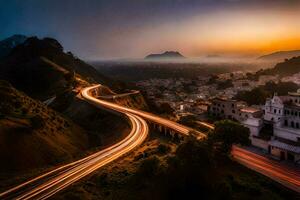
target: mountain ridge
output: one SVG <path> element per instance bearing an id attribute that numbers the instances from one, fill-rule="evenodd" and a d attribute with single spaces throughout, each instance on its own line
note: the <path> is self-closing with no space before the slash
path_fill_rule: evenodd
<path id="1" fill-rule="evenodd" d="M 13 48 L 20 44 L 24 43 L 27 38 L 26 36 L 20 34 L 16 34 L 10 37 L 0 41 L 0 59 L 7 56 L 11 51 Z"/>
<path id="2" fill-rule="evenodd" d="M 65 53 L 63 47 L 57 40 L 50 38 L 39 39 L 36 37 L 29 37 L 25 42 L 14 47 L 9 54 L 9 55 L 0 60 L 0 79 L 6 80 L 16 87 L 32 97 L 40 99 L 48 98 L 65 89 L 71 89 L 69 82 L 65 77 L 73 76 L 73 80 L 76 76 L 84 80 L 89 83 L 96 83 L 100 82 L 103 84 L 112 85 L 113 81 L 105 76 L 99 73 L 95 68 L 76 57 L 70 52 Z"/>
<path id="3" fill-rule="evenodd" d="M 295 57 L 288 59 L 286 59 L 282 62 L 277 63 L 273 68 L 270 68 L 262 70 L 257 71 L 256 74 L 257 76 L 262 75 L 278 75 L 282 77 L 286 76 L 290 76 L 292 75 L 300 72 L 300 55 L 299 57 Z"/>
<path id="4" fill-rule="evenodd" d="M 185 58 L 182 54 L 177 51 L 165 51 L 164 53 L 158 54 L 150 54 L 145 57 L 145 59 L 181 59 Z"/>
<path id="5" fill-rule="evenodd" d="M 289 58 L 300 56 L 300 50 L 293 50 L 289 51 L 279 51 L 275 52 L 265 55 L 261 56 L 258 58 L 259 60 L 272 61 L 272 60 L 275 61 L 284 61 L 286 59 L 291 59 Z"/>

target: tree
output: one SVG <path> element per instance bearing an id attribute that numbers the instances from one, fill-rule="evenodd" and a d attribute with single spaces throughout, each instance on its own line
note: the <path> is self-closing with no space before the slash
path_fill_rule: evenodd
<path id="1" fill-rule="evenodd" d="M 249 145 L 250 143 L 249 137 L 250 133 L 250 130 L 239 123 L 228 120 L 223 120 L 216 123 L 215 124 L 215 129 L 211 131 L 208 135 L 208 141 L 215 146 L 219 147 L 221 151 L 222 152 L 226 153 L 230 153 L 232 145 L 235 144 Z"/>
<path id="2" fill-rule="evenodd" d="M 166 103 L 162 103 L 160 106 L 160 111 L 161 113 L 172 114 L 174 111 L 170 105 L 171 104 Z"/>
<path id="3" fill-rule="evenodd" d="M 244 91 L 238 92 L 235 98 L 238 100 L 244 101 L 248 103 L 250 105 L 260 105 L 265 103 L 266 98 L 270 97 L 272 95 L 262 88 L 258 87 L 250 91 Z"/>
<path id="4" fill-rule="evenodd" d="M 143 161 L 140 166 L 137 173 L 139 176 L 140 177 L 148 177 L 148 178 L 153 176 L 157 173 L 159 169 L 160 161 L 156 156 L 155 156 L 148 158 Z"/>
<path id="5" fill-rule="evenodd" d="M 222 81 L 218 82 L 217 87 L 218 90 L 223 90 L 234 86 L 232 82 L 232 80 L 225 80 L 227 81 Z"/>
<path id="6" fill-rule="evenodd" d="M 43 127 L 44 125 L 44 121 L 42 117 L 38 115 L 33 116 L 31 119 L 30 118 L 32 128 L 35 129 L 39 129 Z"/>

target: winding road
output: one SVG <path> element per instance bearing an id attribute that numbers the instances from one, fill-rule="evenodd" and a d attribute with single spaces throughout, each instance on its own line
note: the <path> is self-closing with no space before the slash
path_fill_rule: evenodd
<path id="1" fill-rule="evenodd" d="M 102 85 L 97 85 L 85 88 L 81 92 L 82 97 L 88 102 L 98 108 L 112 110 L 126 115 L 130 121 L 132 130 L 126 138 L 119 142 L 105 149 L 79 160 L 60 167 L 10 189 L 0 194 L 0 199 L 46 199 L 87 175 L 127 153 L 142 143 L 147 137 L 149 130 L 148 126 L 145 120 L 153 122 L 167 127 L 174 130 L 183 135 L 188 135 L 192 129 L 174 122 L 146 112 L 121 106 L 107 101 L 98 99 L 93 96 L 93 92 Z"/>
<path id="2" fill-rule="evenodd" d="M 88 102 L 98 108 L 112 110 L 123 114 L 127 116 L 131 124 L 131 131 L 125 139 L 105 149 L 95 153 L 77 161 L 64 165 L 10 189 L 4 192 L 0 193 L 0 199 L 46 199 L 51 196 L 67 187 L 82 178 L 90 174 L 96 170 L 129 152 L 133 149 L 141 144 L 147 137 L 149 130 L 148 126 L 145 120 L 167 127 L 183 135 L 188 135 L 193 129 L 169 120 L 160 117 L 150 113 L 122 106 L 94 97 L 95 92 L 100 85 L 97 85 L 85 88 L 81 92 L 82 97 Z M 300 182 L 299 171 L 293 171 L 263 157 L 240 148 L 234 146 L 232 153 L 235 160 L 248 167 L 273 179 L 294 190 L 299 192 Z M 203 125 L 213 130 L 214 126 L 203 122 Z M 206 137 L 204 134 L 199 132 L 198 138 Z"/>
<path id="3" fill-rule="evenodd" d="M 120 112 L 125 112 L 133 114 L 139 116 L 148 121 L 150 121 L 154 123 L 159 124 L 165 127 L 167 127 L 181 134 L 185 135 L 189 135 L 190 131 L 195 131 L 195 130 L 189 127 L 179 124 L 175 122 L 158 116 L 151 113 L 150 113 L 136 109 L 126 107 L 113 103 L 94 98 L 90 93 L 92 91 L 102 86 L 99 84 L 97 85 L 86 88 L 82 91 L 82 96 L 89 102 L 95 105 L 100 105 L 103 109 L 103 107 Z M 197 132 L 197 134 L 201 137 L 205 137 L 205 134 L 201 133 L 202 132 Z"/>
<path id="4" fill-rule="evenodd" d="M 121 141 L 107 148 L 82 159 L 60 167 L 10 189 L 0 194 L 0 199 L 45 199 L 51 196 L 70 185 L 76 181 L 118 158 L 140 145 L 146 138 L 149 132 L 147 122 L 140 117 L 136 115 L 128 113 L 129 112 L 119 110 L 119 112 L 123 113 L 129 118 L 131 125 L 131 131 L 127 137 Z M 108 106 L 104 101 L 100 101 L 90 95 L 89 88 L 82 90 L 82 96 L 98 107 Z"/>

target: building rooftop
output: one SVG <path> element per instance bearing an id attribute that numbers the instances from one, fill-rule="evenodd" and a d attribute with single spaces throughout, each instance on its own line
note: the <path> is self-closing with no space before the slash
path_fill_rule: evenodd
<path id="1" fill-rule="evenodd" d="M 261 112 L 261 110 L 257 108 L 253 107 L 246 107 L 239 110 L 242 112 L 251 113 L 252 114 L 257 112 Z"/>
<path id="2" fill-rule="evenodd" d="M 300 97 L 300 89 L 298 89 L 297 92 L 289 92 L 288 94 L 291 96 L 295 96 Z"/>
<path id="3" fill-rule="evenodd" d="M 291 145 L 283 142 L 281 142 L 277 140 L 271 140 L 273 141 L 269 141 L 269 143 L 270 145 L 281 149 L 286 150 L 299 154 L 300 152 L 300 147 L 298 146 Z"/>

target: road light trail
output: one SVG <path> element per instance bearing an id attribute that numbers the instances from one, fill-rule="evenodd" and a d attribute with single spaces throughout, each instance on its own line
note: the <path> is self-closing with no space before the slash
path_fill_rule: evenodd
<path id="1" fill-rule="evenodd" d="M 232 149 L 231 154 L 236 161 L 245 166 L 272 179 L 290 189 L 300 193 L 300 169 L 296 169 L 296 167 L 290 167 L 277 161 L 271 159 L 261 155 L 259 155 L 243 148 L 233 145 Z M 206 123 L 201 121 L 200 124 L 212 130 L 215 128 L 213 124 Z"/>
<path id="2" fill-rule="evenodd" d="M 135 147 L 141 144 L 146 138 L 148 134 L 148 126 L 144 119 L 154 122 L 172 129 L 183 135 L 189 135 L 189 132 L 193 129 L 177 123 L 143 111 L 125 107 L 109 102 L 95 98 L 92 93 L 96 89 L 102 85 L 97 85 L 90 87 L 84 88 L 81 92 L 82 97 L 91 104 L 99 108 L 104 108 L 125 114 L 130 119 L 132 127 L 132 130 L 126 138 L 120 142 L 105 149 L 80 160 L 71 163 L 60 167 L 35 178 L 6 191 L 0 194 L 0 198 L 11 199 L 45 199 L 53 195 L 76 181 L 98 169 L 104 165 L 114 160 L 130 151 Z M 199 132 L 199 138 L 205 137 L 205 135 Z M 119 95 L 113 95 L 114 98 Z"/>
<path id="3" fill-rule="evenodd" d="M 80 160 L 68 164 L 46 173 L 38 177 L 17 186 L 0 194 L 0 199 L 45 199 L 49 197 L 85 176 L 132 150 L 134 148 L 142 143 L 146 138 L 148 134 L 148 128 L 147 124 L 141 117 L 125 112 L 119 111 L 125 114 L 129 119 L 131 123 L 132 129 L 130 133 L 126 138 L 114 145 Z"/>
<path id="4" fill-rule="evenodd" d="M 145 119 L 161 125 L 169 128 L 176 131 L 177 132 L 184 135 L 189 135 L 189 132 L 193 130 L 194 132 L 195 130 L 189 127 L 179 124 L 175 122 L 158 116 L 147 112 L 131 108 L 124 107 L 114 103 L 108 102 L 100 99 L 96 99 L 89 93 L 91 93 L 101 86 L 100 84 L 86 88 L 82 91 L 82 95 L 86 100 L 95 105 L 97 105 L 111 109 L 121 112 L 126 112 L 137 115 Z M 198 132 L 199 137 L 205 137 L 205 134 Z"/>
<path id="5" fill-rule="evenodd" d="M 299 193 L 300 193 L 300 170 L 292 167 L 290 167 L 279 162 L 254 153 L 252 152 L 236 146 L 233 146 L 232 151 L 233 158 L 238 162 L 245 166 L 262 174 L 274 180 L 295 191 Z"/>

